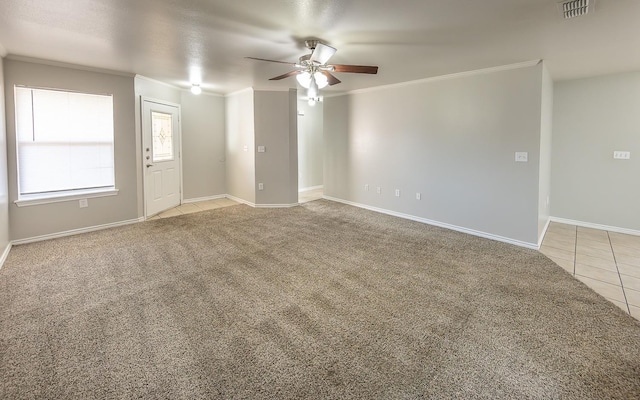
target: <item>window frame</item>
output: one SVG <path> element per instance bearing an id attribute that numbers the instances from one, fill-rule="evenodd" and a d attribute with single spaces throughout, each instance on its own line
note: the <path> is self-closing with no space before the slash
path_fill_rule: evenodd
<path id="1" fill-rule="evenodd" d="M 114 95 L 110 93 L 100 93 L 94 92 L 25 85 L 14 85 L 15 127 L 14 125 L 16 157 L 15 159 L 16 167 L 16 179 L 17 199 L 13 203 L 20 207 L 62 202 L 91 198 L 95 198 L 113 196 L 117 195 L 119 191 L 116 186 L 116 176 L 115 147 L 116 142 L 115 131 L 115 114 Z M 28 194 L 20 194 L 20 183 L 19 145 L 17 120 L 18 108 L 16 100 L 18 88 L 81 94 L 86 95 L 111 96 L 112 104 L 113 132 L 112 144 L 113 148 L 113 185 L 94 188 L 83 188 Z"/>

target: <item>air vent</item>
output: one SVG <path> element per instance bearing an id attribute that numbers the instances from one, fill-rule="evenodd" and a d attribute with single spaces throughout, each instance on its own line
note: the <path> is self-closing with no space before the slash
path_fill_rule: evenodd
<path id="1" fill-rule="evenodd" d="M 572 0 L 559 3 L 559 8 L 562 14 L 565 19 L 570 19 L 576 17 L 582 16 L 587 14 L 593 6 L 594 0 Z"/>

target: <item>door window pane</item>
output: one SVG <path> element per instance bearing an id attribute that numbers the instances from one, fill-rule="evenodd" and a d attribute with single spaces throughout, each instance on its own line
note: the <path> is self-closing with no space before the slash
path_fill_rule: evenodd
<path id="1" fill-rule="evenodd" d="M 172 122 L 172 116 L 173 115 L 159 112 L 152 112 L 151 115 L 152 122 L 153 162 L 173 160 L 174 156 Z"/>

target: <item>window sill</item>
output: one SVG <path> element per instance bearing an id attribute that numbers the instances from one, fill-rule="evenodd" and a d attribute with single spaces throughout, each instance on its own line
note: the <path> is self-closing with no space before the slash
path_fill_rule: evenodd
<path id="1" fill-rule="evenodd" d="M 24 196 L 23 197 L 13 202 L 19 207 L 39 205 L 77 200 L 82 199 L 104 197 L 118 195 L 119 190 L 114 188 L 112 189 L 86 190 L 82 191 L 77 191 L 63 192 L 55 195 L 49 194 Z"/>

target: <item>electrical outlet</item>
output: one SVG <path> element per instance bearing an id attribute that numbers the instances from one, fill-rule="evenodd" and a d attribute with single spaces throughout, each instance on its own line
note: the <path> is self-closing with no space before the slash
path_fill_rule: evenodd
<path id="1" fill-rule="evenodd" d="M 264 184 L 262 183 L 258 183 L 258 190 L 264 190 Z"/>
<path id="2" fill-rule="evenodd" d="M 377 187 L 376 192 L 377 190 L 377 194 L 381 194 L 381 187 Z"/>
<path id="3" fill-rule="evenodd" d="M 248 147 L 246 144 L 244 147 L 243 145 L 243 150 L 244 152 L 248 152 Z"/>
<path id="4" fill-rule="evenodd" d="M 400 190 L 398 189 L 395 190 L 395 195 L 396 197 L 400 197 Z"/>
<path id="5" fill-rule="evenodd" d="M 264 146 L 258 146 L 257 150 L 259 153 L 263 153 L 266 152 L 266 147 Z"/>
<path id="6" fill-rule="evenodd" d="M 630 152 L 628 151 L 614 151 L 613 156 L 614 159 L 630 159 Z"/>
<path id="7" fill-rule="evenodd" d="M 421 193 L 417 192 L 416 195 L 416 200 L 421 200 Z"/>
<path id="8" fill-rule="evenodd" d="M 88 207 L 88 199 L 84 198 L 86 199 L 80 199 L 79 202 L 79 206 L 80 208 L 84 208 Z"/>
<path id="9" fill-rule="evenodd" d="M 516 152 L 515 155 L 515 161 L 518 162 L 528 162 L 528 152 Z"/>
<path id="10" fill-rule="evenodd" d="M 367 184 L 364 185 L 364 190 L 367 191 L 369 191 L 369 185 Z"/>

